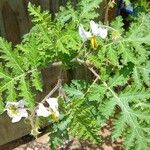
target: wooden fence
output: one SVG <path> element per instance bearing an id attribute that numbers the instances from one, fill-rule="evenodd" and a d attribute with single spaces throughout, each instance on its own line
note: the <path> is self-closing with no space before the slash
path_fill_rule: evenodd
<path id="1" fill-rule="evenodd" d="M 29 1 L 37 5 L 41 5 L 43 9 L 46 9 L 50 11 L 50 13 L 54 14 L 58 9 L 60 5 L 65 5 L 67 1 L 68 0 L 0 0 L 0 36 L 6 37 L 5 38 L 9 41 L 11 41 L 14 45 L 20 42 L 21 41 L 21 37 L 30 30 L 31 26 L 32 26 L 30 18 L 28 14 L 27 7 Z M 1 115 L 0 116 L 0 145 L 4 144 L 11 141 L 23 136 L 29 133 L 31 128 L 22 121 L 18 123 L 12 124 L 9 117 L 5 114 Z M 42 73 L 44 85 L 44 89 L 43 92 L 38 94 L 38 98 L 41 99 L 50 91 L 55 84 L 57 79 L 57 73 L 59 72 L 59 68 L 49 66 L 49 67 L 43 70 Z M 91 78 L 89 73 L 87 73 L 87 69 L 83 68 L 82 68 L 77 71 L 75 69 L 72 74 L 70 73 L 64 73 L 64 79 L 67 80 L 70 78 L 70 74 L 74 76 L 73 78 L 86 79 L 87 79 Z M 74 0 L 73 3 L 76 3 L 77 0 Z"/>
<path id="2" fill-rule="evenodd" d="M 27 7 L 29 1 L 37 5 L 41 5 L 42 8 L 50 11 L 50 13 L 54 14 L 58 9 L 60 5 L 65 5 L 65 4 L 67 0 L 0 0 L 0 35 L 5 37 L 6 38 L 14 44 L 16 44 L 20 42 L 23 35 L 28 32 L 31 27 L 31 22 L 28 14 Z"/>

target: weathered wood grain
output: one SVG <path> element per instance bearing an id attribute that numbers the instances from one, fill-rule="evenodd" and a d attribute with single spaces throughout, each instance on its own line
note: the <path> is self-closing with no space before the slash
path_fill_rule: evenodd
<path id="1" fill-rule="evenodd" d="M 10 119 L 6 113 L 2 115 L 0 115 L 0 145 L 2 145 L 6 143 L 16 139 L 25 135 L 30 132 L 30 128 L 29 125 L 25 124 L 24 121 L 21 121 L 17 123 L 13 124 L 12 124 Z"/>
<path id="2" fill-rule="evenodd" d="M 5 2 L 2 9 L 2 13 L 3 21 L 5 29 L 5 38 L 9 41 L 10 41 L 15 44 L 17 44 L 17 42 L 20 42 L 20 30 L 18 22 L 17 15 L 13 10 L 9 4 L 8 2 Z"/>

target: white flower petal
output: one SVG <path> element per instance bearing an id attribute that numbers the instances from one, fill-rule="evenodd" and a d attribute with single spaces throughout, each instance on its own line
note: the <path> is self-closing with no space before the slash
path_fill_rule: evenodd
<path id="1" fill-rule="evenodd" d="M 13 106 L 17 106 L 17 102 L 7 102 L 5 107 L 6 111 L 10 106 L 15 105 Z"/>
<path id="2" fill-rule="evenodd" d="M 90 32 L 85 32 L 87 39 L 91 38 L 92 36 Z"/>
<path id="3" fill-rule="evenodd" d="M 99 25 L 92 20 L 90 21 L 90 25 L 93 35 L 97 36 L 98 35 Z"/>
<path id="4" fill-rule="evenodd" d="M 91 37 L 91 33 L 90 32 L 86 32 L 81 24 L 79 27 L 79 34 L 83 41 L 84 42 Z"/>
<path id="5" fill-rule="evenodd" d="M 57 98 L 48 98 L 47 101 L 50 107 L 54 112 L 58 110 L 58 102 Z"/>
<path id="6" fill-rule="evenodd" d="M 21 116 L 17 116 L 12 118 L 12 123 L 19 122 L 20 121 L 22 117 Z"/>
<path id="7" fill-rule="evenodd" d="M 17 102 L 17 106 L 22 108 L 26 105 L 25 104 L 24 100 L 21 100 Z"/>
<path id="8" fill-rule="evenodd" d="M 103 28 L 101 28 L 99 24 L 95 23 L 92 19 L 90 22 L 90 25 L 93 35 L 98 36 L 99 36 L 104 39 L 107 37 L 108 31 L 107 29 Z"/>
<path id="9" fill-rule="evenodd" d="M 25 104 L 26 103 L 22 100 L 21 100 L 17 102 L 7 102 L 5 107 L 6 109 L 10 107 L 11 106 L 22 107 L 23 108 Z"/>
<path id="10" fill-rule="evenodd" d="M 105 39 L 106 38 L 108 34 L 108 30 L 103 28 L 99 28 L 98 32 L 98 36 L 99 36 L 103 39 Z"/>
<path id="11" fill-rule="evenodd" d="M 37 110 L 36 109 L 37 116 L 40 116 L 47 117 L 51 114 L 47 109 L 42 103 L 39 103 L 39 106 Z"/>
<path id="12" fill-rule="evenodd" d="M 26 109 L 19 109 L 19 114 L 20 112 L 21 117 L 23 117 L 27 118 L 28 116 L 28 111 L 27 113 Z"/>

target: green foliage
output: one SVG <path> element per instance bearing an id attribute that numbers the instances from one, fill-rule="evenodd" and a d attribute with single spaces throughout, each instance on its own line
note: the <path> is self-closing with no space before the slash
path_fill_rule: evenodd
<path id="1" fill-rule="evenodd" d="M 71 82 L 73 83 L 69 86 L 67 84 L 64 88 L 65 92 L 71 97 L 78 97 L 76 98 L 84 97 L 84 91 L 85 91 L 87 87 L 87 83 L 83 81 L 77 80 L 78 81 L 75 80 Z"/>
<path id="2" fill-rule="evenodd" d="M 150 6 L 150 2 L 147 0 L 137 0 L 135 4 L 136 7 L 137 5 L 137 9 L 138 8 L 142 11 L 149 11 Z"/>
<path id="3" fill-rule="evenodd" d="M 93 142 L 99 142 L 99 137 L 97 136 L 99 129 L 99 125 L 97 121 L 96 111 L 94 107 L 97 103 L 98 102 L 91 102 L 91 99 L 87 99 L 89 94 L 92 96 L 94 96 L 89 92 L 91 91 L 93 87 L 89 87 L 87 90 L 87 83 L 82 81 L 73 81 L 69 88 L 67 85 L 65 89 L 67 95 L 72 97 L 72 99 L 68 104 L 66 108 L 67 113 L 68 111 L 69 119 L 71 116 L 71 121 L 68 129 L 71 134 L 80 139 L 89 140 Z M 74 91 L 76 92 L 73 92 Z M 78 132 L 79 131 L 81 132 Z"/>
<path id="4" fill-rule="evenodd" d="M 72 136 L 80 139 L 87 140 L 94 143 L 100 143 L 100 138 L 99 131 L 109 119 L 112 119 L 113 125 L 112 139 L 115 140 L 121 136 L 124 140 L 124 145 L 125 149 L 145 150 L 149 149 L 150 140 L 149 137 L 150 130 L 149 126 L 150 120 L 149 114 L 150 84 L 150 64 L 149 62 L 150 54 L 149 50 L 150 46 L 150 13 L 142 13 L 132 20 L 128 30 L 123 29 L 124 24 L 121 17 L 116 17 L 114 21 L 110 23 L 110 26 L 105 26 L 108 30 L 108 39 L 102 39 L 96 37 L 98 48 L 92 49 L 88 40 L 84 44 L 78 35 L 78 27 L 81 22 L 87 30 L 89 27 L 89 21 L 98 18 L 97 10 L 101 0 L 82 0 L 73 7 L 69 2 L 66 7 L 61 7 L 59 12 L 55 14 L 56 18 L 52 19 L 48 11 L 42 11 L 40 7 L 36 7 L 30 3 L 28 9 L 32 17 L 33 27 L 28 34 L 25 35 L 22 42 L 14 47 L 2 38 L 0 38 L 0 50 L 2 63 L 0 65 L 0 79 L 1 83 L 0 92 L 0 112 L 3 112 L 6 101 L 16 101 L 22 98 L 27 102 L 29 108 L 33 108 L 35 101 L 35 95 L 38 91 L 42 91 L 41 76 L 41 69 L 54 62 L 62 62 L 62 69 L 67 70 L 66 68 L 72 69 L 76 65 L 76 69 L 83 64 L 90 71 L 94 74 L 90 81 L 74 80 L 69 84 L 65 84 L 63 88 L 63 94 L 59 94 L 60 104 L 59 108 L 61 116 L 58 122 L 51 122 L 50 137 L 50 143 L 51 149 L 55 149 Z M 78 59 L 82 59 L 79 63 Z"/>
<path id="5" fill-rule="evenodd" d="M 98 12 L 97 14 L 95 10 L 97 8 L 99 8 L 100 4 L 102 1 L 103 0 L 96 0 L 98 1 L 94 0 L 84 0 L 83 2 L 83 0 L 79 3 L 79 8 L 80 6 L 81 10 L 79 10 L 79 17 L 80 15 L 79 20 L 79 22 L 84 23 L 89 22 L 89 20 L 93 19 L 99 16 Z"/>
<path id="6" fill-rule="evenodd" d="M 100 4 L 103 1 L 101 0 L 84 0 L 83 2 L 83 0 L 76 4 L 76 6 L 74 8 L 72 7 L 70 2 L 68 2 L 66 7 L 60 7 L 60 11 L 59 12 L 56 16 L 57 16 L 56 19 L 63 24 L 68 23 L 72 23 L 76 26 L 77 24 L 78 26 L 80 22 L 81 23 L 88 24 L 89 20 L 91 20 L 99 16 L 98 13 L 95 12 L 95 9 L 99 8 Z"/>
<path id="7" fill-rule="evenodd" d="M 71 119 L 69 118 L 64 117 L 61 121 L 61 123 L 57 124 L 53 124 L 53 125 L 50 131 L 50 138 L 49 142 L 50 144 L 51 150 L 54 150 L 62 144 L 67 140 L 69 139 L 68 130 L 67 130 L 69 122 L 70 124 Z"/>
<path id="8" fill-rule="evenodd" d="M 36 8 L 29 3 L 29 10 L 34 17 L 32 22 L 38 22 L 38 25 L 35 25 L 29 34 L 25 35 L 23 40 L 21 44 L 16 45 L 14 49 L 11 44 L 4 40 L 5 39 L 0 38 L 0 47 L 1 57 L 0 57 L 4 63 L 1 64 L 0 77 L 2 81 L 1 87 L 0 89 L 0 93 L 2 93 L 3 99 L 1 102 L 2 103 L 6 101 L 15 101 L 18 99 L 23 98 L 27 103 L 28 107 L 33 107 L 35 102 L 34 101 L 35 90 L 42 91 L 41 79 L 40 74 L 40 68 L 49 62 L 53 55 L 51 56 L 49 51 L 53 48 L 51 47 L 52 43 L 47 34 L 48 34 L 47 30 L 49 30 L 48 27 L 50 16 L 49 18 L 48 12 L 43 12 L 43 14 L 40 14 L 40 7 Z"/>
<path id="9" fill-rule="evenodd" d="M 97 119 L 95 115 L 92 111 L 93 105 L 89 106 L 88 102 L 84 103 L 82 103 L 83 100 L 81 99 L 77 100 L 75 99 L 72 103 L 72 108 L 69 115 L 72 116 L 71 124 L 69 126 L 69 131 L 71 135 L 73 135 L 79 139 L 88 140 L 92 142 L 96 143 L 100 142 L 99 135 L 98 137 L 99 125 L 97 123 Z"/>
<path id="10" fill-rule="evenodd" d="M 0 90 L 1 96 L 3 93 L 3 95 L 7 101 L 14 101 L 16 100 L 16 96 L 19 92 L 19 96 L 21 96 L 27 102 L 28 106 L 33 106 L 33 96 L 31 92 L 30 91 L 30 86 L 32 86 L 32 85 L 31 81 L 29 84 L 29 80 L 25 80 L 28 78 L 29 74 L 32 74 L 35 70 L 36 69 L 31 69 L 29 68 L 31 65 L 29 61 L 28 68 L 26 68 L 23 64 L 23 58 L 22 60 L 23 55 L 19 53 L 20 52 L 16 49 L 12 50 L 12 45 L 1 38 L 0 39 L 0 46 L 1 58 L 4 62 L 5 64 L 4 68 L 2 63 L 1 68 L 0 76 L 2 83 L 1 81 L 1 86 Z M 36 78 L 34 77 L 33 77 L 35 81 L 36 83 Z M 2 100 L 1 104 L 3 102 Z"/>
<path id="11" fill-rule="evenodd" d="M 43 11 L 45 12 L 41 13 L 41 7 L 40 6 L 36 7 L 30 3 L 28 5 L 28 11 L 29 11 L 31 16 L 33 16 L 32 21 L 32 22 L 41 24 L 46 25 L 50 22 L 51 18 L 51 17 L 48 11 Z"/>
<path id="12" fill-rule="evenodd" d="M 130 0 L 124 0 L 125 4 L 128 5 L 130 4 Z"/>
<path id="13" fill-rule="evenodd" d="M 150 68 L 149 70 L 150 66 L 150 63 L 148 62 L 147 61 L 145 65 L 141 65 L 139 68 L 138 66 L 134 68 L 133 73 L 133 77 L 135 82 L 139 88 L 141 87 L 143 82 L 148 86 L 150 86 Z"/>

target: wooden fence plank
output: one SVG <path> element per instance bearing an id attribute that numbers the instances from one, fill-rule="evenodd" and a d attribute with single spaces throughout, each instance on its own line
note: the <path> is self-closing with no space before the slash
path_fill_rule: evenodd
<path id="1" fill-rule="evenodd" d="M 19 123 L 12 124 L 10 119 L 6 113 L 2 115 L 0 115 L 0 145 L 2 145 L 6 143 L 16 139 L 25 135 L 30 132 L 30 128 L 29 125 L 25 124 L 23 121 L 17 122 Z"/>
<path id="2" fill-rule="evenodd" d="M 4 26 L 5 28 L 5 36 L 7 40 L 13 42 L 11 43 L 18 44 L 16 43 L 20 42 L 20 30 L 18 22 L 17 15 L 12 9 L 8 2 L 5 2 L 2 8 L 2 13 Z"/>

